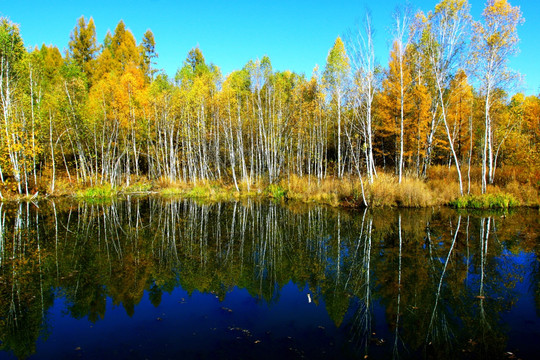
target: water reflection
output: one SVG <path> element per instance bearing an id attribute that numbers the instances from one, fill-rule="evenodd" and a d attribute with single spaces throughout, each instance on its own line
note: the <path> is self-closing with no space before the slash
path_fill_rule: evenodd
<path id="1" fill-rule="evenodd" d="M 535 353 L 534 343 L 525 348 L 513 335 L 520 324 L 504 317 L 518 307 L 520 298 L 532 293 L 536 313 L 526 315 L 534 319 L 534 331 L 538 334 L 539 284 L 538 212 L 533 210 L 505 215 L 459 213 L 449 209 L 385 210 L 346 212 L 324 207 L 285 207 L 279 204 L 251 202 L 208 205 L 179 200 L 129 198 L 125 201 L 102 204 L 80 203 L 0 204 L 0 330 L 1 348 L 22 359 L 35 353 L 38 338 L 45 340 L 54 330 L 49 311 L 57 298 L 65 299 L 65 311 L 73 318 L 98 322 L 106 316 L 108 298 L 132 317 L 146 293 L 153 306 L 159 307 L 164 294 L 180 287 L 190 295 L 196 292 L 213 294 L 223 301 L 234 288 L 246 289 L 261 307 L 279 304 L 284 286 L 293 282 L 300 289 L 308 288 L 306 302 L 323 306 L 337 328 L 345 334 L 344 346 L 333 352 L 344 356 L 409 358 L 500 357 L 519 346 L 522 354 Z"/>

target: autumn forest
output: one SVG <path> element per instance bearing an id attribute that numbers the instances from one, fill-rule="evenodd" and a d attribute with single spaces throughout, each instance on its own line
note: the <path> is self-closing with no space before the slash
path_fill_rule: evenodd
<path id="1" fill-rule="evenodd" d="M 323 203 L 345 203 L 357 206 L 384 205 L 422 206 L 455 202 L 471 196 L 498 196 L 506 204 L 537 205 L 540 185 L 540 95 L 527 96 L 518 92 L 520 76 L 509 68 L 508 61 L 519 52 L 518 26 L 524 21 L 523 14 L 506 0 L 488 0 L 480 19 L 472 19 L 467 0 L 443 0 L 431 11 L 414 13 L 404 8 L 394 14 L 392 31 L 386 35 L 392 45 L 390 54 L 375 54 L 373 43 L 374 32 L 369 14 L 364 14 L 359 24 L 330 44 L 326 63 L 309 75 L 274 70 L 270 57 L 256 58 L 229 74 L 222 74 L 219 67 L 205 59 L 201 47 L 191 49 L 173 78 L 156 68 L 156 43 L 151 29 L 144 33 L 139 43 L 123 21 L 99 43 L 93 18 L 78 18 L 65 53 L 51 44 L 27 50 L 16 24 L 5 18 L 0 19 L 0 89 L 2 114 L 0 124 L 0 195 L 1 199 L 64 194 L 82 190 L 106 188 L 127 191 L 154 191 L 176 187 L 189 189 L 190 193 L 226 189 L 231 193 L 267 193 L 274 197 L 306 194 Z M 379 64 L 375 60 L 389 58 L 388 64 Z"/>

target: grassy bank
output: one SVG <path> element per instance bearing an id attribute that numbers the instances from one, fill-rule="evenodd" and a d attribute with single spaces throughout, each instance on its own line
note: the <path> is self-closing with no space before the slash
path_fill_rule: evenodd
<path id="1" fill-rule="evenodd" d="M 158 181 L 150 181 L 145 178 L 134 178 L 130 186 L 116 187 L 106 184 L 95 186 L 71 182 L 64 178 L 57 179 L 54 193 L 46 188 L 39 192 L 31 194 L 27 198 L 68 196 L 89 201 L 103 201 L 130 194 L 155 194 L 166 197 L 177 197 L 190 198 L 202 201 L 226 201 L 247 198 L 268 198 L 277 201 L 295 201 L 322 204 L 338 207 L 364 207 L 364 199 L 370 207 L 409 207 L 452 206 L 458 208 L 503 208 L 519 206 L 540 206 L 538 186 L 516 176 L 508 176 L 493 185 L 488 186 L 487 194 L 481 194 L 480 180 L 478 172 L 472 172 L 470 188 L 467 179 L 464 183 L 465 196 L 460 196 L 456 173 L 446 167 L 433 167 L 426 180 L 412 176 L 405 176 L 400 184 L 396 175 L 380 172 L 371 184 L 364 178 L 364 197 L 359 179 L 354 177 L 318 179 L 311 177 L 299 177 L 295 176 L 285 177 L 277 183 L 271 184 L 260 181 L 251 184 L 239 183 L 239 191 L 234 185 L 215 182 L 201 182 L 195 183 L 173 182 L 162 179 Z M 19 195 L 7 195 L 3 192 L 4 200 L 21 200 Z"/>
<path id="2" fill-rule="evenodd" d="M 540 203 L 538 195 L 538 189 L 532 186 L 512 181 L 502 186 L 496 185 L 488 186 L 487 193 L 482 195 L 480 185 L 471 184 L 470 194 L 467 194 L 468 186 L 464 187 L 465 196 L 460 196 L 459 185 L 457 181 L 449 181 L 447 177 L 425 180 L 414 177 L 405 177 L 400 184 L 398 178 L 392 175 L 381 173 L 371 184 L 364 180 L 364 191 L 366 202 L 373 207 L 410 207 L 451 206 L 459 208 L 504 208 L 520 206 L 527 206 L 538 207 Z M 363 207 L 362 193 L 360 183 L 356 178 L 339 180 L 329 179 L 319 182 L 303 178 L 292 178 L 288 181 L 284 181 L 280 183 L 286 194 L 287 198 L 307 202 L 324 203 L 332 206 Z"/>

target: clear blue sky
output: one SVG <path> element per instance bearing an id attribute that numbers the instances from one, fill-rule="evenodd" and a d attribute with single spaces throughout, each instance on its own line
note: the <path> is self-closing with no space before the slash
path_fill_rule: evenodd
<path id="1" fill-rule="evenodd" d="M 220 67 L 224 75 L 242 67 L 249 60 L 268 55 L 277 70 L 290 70 L 310 75 L 315 65 L 324 68 L 327 54 L 336 37 L 346 32 L 364 13 L 366 8 L 370 9 L 374 23 L 377 58 L 385 66 L 387 62 L 389 49 L 389 28 L 395 6 L 404 2 L 395 0 L 317 1 L 248 0 L 208 1 L 137 0 L 125 1 L 44 1 L 0 0 L 0 15 L 9 17 L 11 21 L 20 25 L 21 33 L 27 47 L 53 43 L 62 50 L 67 48 L 70 34 L 80 16 L 93 17 L 96 25 L 98 41 L 101 43 L 108 29 L 113 30 L 121 18 L 139 41 L 147 28 L 153 31 L 159 56 L 156 66 L 173 76 L 191 48 L 199 45 L 206 59 Z M 526 76 L 521 90 L 529 94 L 540 94 L 540 74 L 537 64 L 540 57 L 540 47 L 537 40 L 540 35 L 540 0 L 510 0 L 511 4 L 520 6 L 526 22 L 519 30 L 521 53 L 511 60 L 511 67 Z M 410 0 L 413 10 L 430 11 L 437 4 L 438 0 Z M 474 18 L 479 19 L 486 0 L 469 0 Z"/>

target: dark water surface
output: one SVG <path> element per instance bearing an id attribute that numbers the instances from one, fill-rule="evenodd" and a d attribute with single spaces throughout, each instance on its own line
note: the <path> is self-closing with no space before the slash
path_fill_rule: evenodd
<path id="1" fill-rule="evenodd" d="M 339 358 L 469 358 L 534 359 L 540 352 L 540 216 L 538 210 L 524 209 L 508 213 L 468 213 L 445 209 L 344 211 L 330 208 L 250 202 L 203 205 L 191 201 L 133 198 L 108 204 L 42 202 L 38 204 L 0 204 L 0 358 L 220 359 Z"/>

